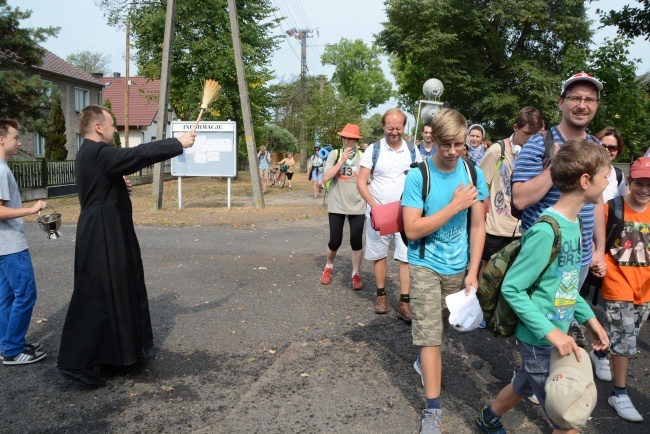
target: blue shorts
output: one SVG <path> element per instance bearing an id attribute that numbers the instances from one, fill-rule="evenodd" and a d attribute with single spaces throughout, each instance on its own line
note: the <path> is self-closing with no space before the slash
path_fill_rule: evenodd
<path id="1" fill-rule="evenodd" d="M 520 366 L 516 369 L 512 383 L 514 391 L 517 395 L 524 397 L 529 397 L 534 394 L 539 401 L 554 429 L 567 429 L 556 425 L 546 412 L 545 403 L 546 396 L 545 393 L 545 384 L 549 374 L 552 346 L 545 347 L 533 346 L 517 340 L 517 346 L 521 357 L 523 361 Z"/>
<path id="2" fill-rule="evenodd" d="M 323 180 L 323 173 L 325 172 L 320 171 L 320 168 L 315 168 L 313 169 L 312 170 L 312 175 L 311 180 L 314 182 L 322 182 Z"/>

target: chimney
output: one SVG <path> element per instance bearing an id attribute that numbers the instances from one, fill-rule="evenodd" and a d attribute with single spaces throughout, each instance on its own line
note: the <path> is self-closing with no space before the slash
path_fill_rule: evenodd
<path id="1" fill-rule="evenodd" d="M 113 75 L 114 78 L 120 78 L 121 74 L 118 72 L 114 72 Z"/>
<path id="2" fill-rule="evenodd" d="M 91 75 L 92 77 L 98 79 L 96 78 L 101 78 L 103 77 L 103 73 L 99 72 L 95 72 L 97 73 L 92 73 Z"/>

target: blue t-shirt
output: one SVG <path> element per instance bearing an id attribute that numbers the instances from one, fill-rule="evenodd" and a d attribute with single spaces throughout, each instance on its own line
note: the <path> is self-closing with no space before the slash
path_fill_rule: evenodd
<path id="1" fill-rule="evenodd" d="M 408 260 L 410 264 L 427 267 L 443 275 L 456 274 L 465 271 L 468 261 L 467 209 L 458 213 L 436 231 L 425 238 L 425 254 L 423 259 L 420 258 L 420 251 L 419 242 L 410 241 L 408 247 Z M 460 184 L 467 185 L 471 180 L 463 161 L 459 159 L 456 169 L 452 172 L 442 172 L 436 167 L 431 158 L 427 160 L 429 166 L 430 178 L 430 191 L 424 204 L 422 196 L 422 175 L 419 169 L 411 169 L 407 175 L 402 200 L 402 205 L 414 208 L 423 209 L 426 217 L 439 211 L 450 203 L 453 197 L 453 193 Z M 482 201 L 489 195 L 483 172 L 477 167 L 477 179 L 478 199 Z"/>
<path id="2" fill-rule="evenodd" d="M 478 166 L 481 162 L 485 153 L 486 148 L 482 145 L 476 146 L 478 147 L 472 147 L 470 144 L 469 149 L 469 153 L 468 157 L 472 159 L 476 164 Z"/>
<path id="3" fill-rule="evenodd" d="M 516 161 L 512 182 L 525 182 L 541 174 L 543 170 L 542 161 L 544 153 L 544 137 L 540 134 L 534 134 L 523 147 Z M 560 197 L 560 191 L 553 185 L 543 198 L 523 211 L 521 228 L 523 232 L 528 230 L 544 210 L 555 205 Z M 579 214 L 582 220 L 583 227 L 582 236 L 582 265 L 588 265 L 592 258 L 592 246 L 594 223 L 594 204 L 586 204 Z M 561 146 L 565 141 L 557 127 L 552 127 L 549 133 L 553 134 L 555 144 Z M 588 133 L 587 139 L 592 141 L 599 142 Z"/>
<path id="4" fill-rule="evenodd" d="M 0 256 L 12 254 L 20 252 L 28 248 L 24 227 L 24 217 L 12 218 L 14 219 L 0 220 Z M 2 200 L 2 205 L 8 208 L 18 209 L 22 208 L 22 203 L 18 186 L 8 166 L 7 162 L 0 158 L 0 200 Z"/>
<path id="5" fill-rule="evenodd" d="M 268 153 L 264 153 L 260 155 L 259 156 L 259 169 L 262 170 L 269 170 L 270 166 L 268 158 Z"/>
<path id="6" fill-rule="evenodd" d="M 436 149 L 435 145 L 427 152 L 424 146 L 424 143 L 420 143 L 419 148 L 420 154 L 423 160 L 424 158 L 430 157 L 436 154 Z"/>

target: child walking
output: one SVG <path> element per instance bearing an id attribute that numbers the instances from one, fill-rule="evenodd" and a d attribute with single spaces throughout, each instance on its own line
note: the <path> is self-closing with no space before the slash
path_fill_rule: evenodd
<path id="1" fill-rule="evenodd" d="M 643 420 L 641 414 L 636 410 L 627 393 L 626 384 L 629 357 L 637 354 L 636 343 L 639 330 L 648 317 L 650 310 L 650 254 L 648 249 L 650 242 L 650 209 L 647 205 L 650 201 L 650 157 L 641 157 L 632 164 L 629 176 L 629 193 L 624 196 L 618 206 L 623 210 L 622 230 L 613 236 L 613 244 L 605 254 L 607 270 L 602 282 L 602 294 L 605 301 L 605 311 L 604 326 L 611 343 L 608 351 L 612 357 L 614 385 L 608 401 L 620 417 L 629 421 L 639 422 Z M 604 381 L 612 381 L 607 352 L 595 349 L 590 352 L 590 357 L 595 366 L 596 377 Z M 610 210 L 610 204 L 622 198 L 615 198 L 605 207 L 606 221 L 615 217 Z"/>
<path id="2" fill-rule="evenodd" d="M 524 398 L 535 394 L 547 414 L 545 386 L 549 373 L 552 348 L 557 348 L 560 356 L 574 357 L 581 362 L 579 348 L 573 338 L 566 334 L 573 317 L 581 324 L 586 324 L 594 336 L 593 349 L 600 350 L 606 348 L 609 342 L 606 332 L 596 319 L 592 310 L 579 294 L 579 278 L 581 262 L 581 227 L 578 214 L 585 204 L 597 202 L 608 183 L 607 176 L 610 170 L 608 155 L 601 146 L 586 140 L 569 140 L 558 150 L 551 167 L 551 176 L 554 184 L 561 193 L 558 203 L 541 213 L 556 220 L 560 229 L 562 248 L 556 259 L 546 269 L 554 241 L 554 231 L 550 224 L 537 223 L 524 233 L 520 252 L 504 279 L 501 290 L 503 295 L 520 319 L 515 331 L 517 346 L 523 362 L 516 371 L 513 381 L 504 388 L 493 402 L 479 411 L 475 424 L 485 433 L 505 434 L 500 418 Z M 559 425 L 549 417 L 555 433 L 579 433 L 579 427 Z M 541 274 L 537 287 L 532 287 Z"/>

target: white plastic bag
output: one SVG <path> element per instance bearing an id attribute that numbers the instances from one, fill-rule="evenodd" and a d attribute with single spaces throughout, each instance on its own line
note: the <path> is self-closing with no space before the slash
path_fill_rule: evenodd
<path id="1" fill-rule="evenodd" d="M 478 328 L 483 318 L 483 313 L 476 295 L 476 289 L 471 286 L 469 295 L 465 295 L 465 289 L 453 294 L 447 296 L 446 299 L 447 306 L 450 312 L 449 322 L 452 327 L 458 331 L 467 332 Z"/>

